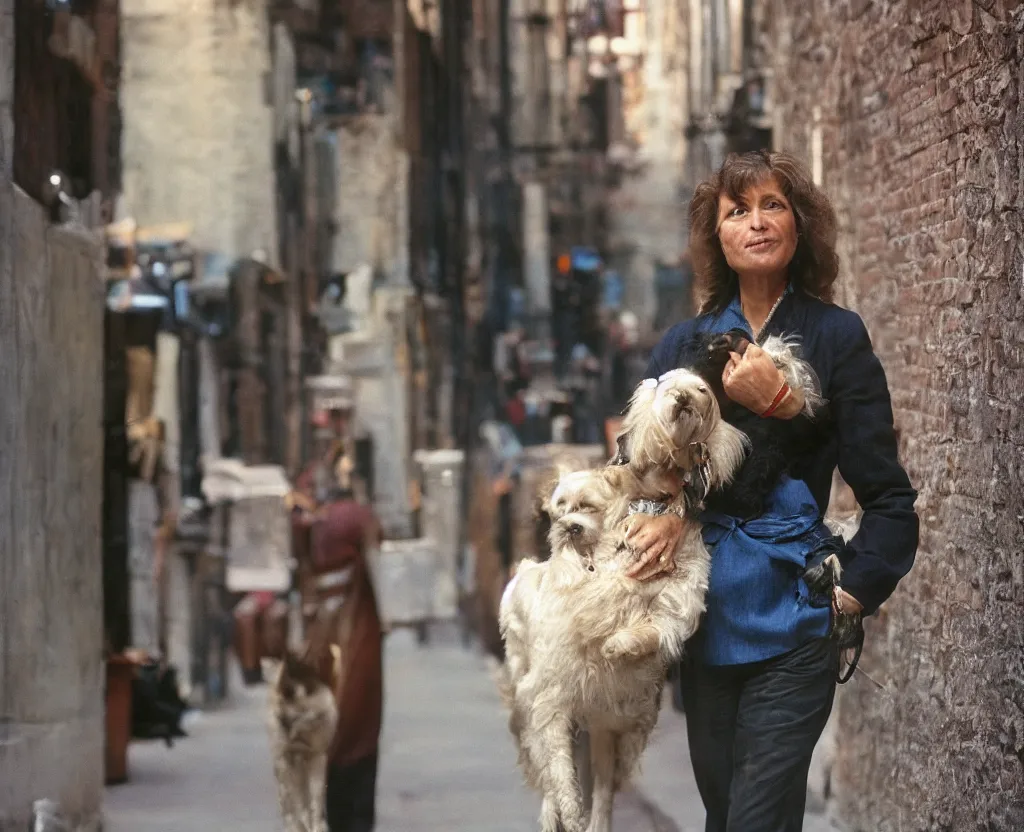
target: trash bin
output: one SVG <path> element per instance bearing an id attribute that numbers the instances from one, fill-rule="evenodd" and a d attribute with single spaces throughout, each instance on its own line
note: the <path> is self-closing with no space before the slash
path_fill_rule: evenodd
<path id="1" fill-rule="evenodd" d="M 127 753 L 131 735 L 132 711 L 132 684 L 135 668 L 134 663 L 123 655 L 117 654 L 109 657 L 106 664 L 106 732 L 105 755 L 105 781 L 107 785 L 123 783 L 128 779 Z"/>

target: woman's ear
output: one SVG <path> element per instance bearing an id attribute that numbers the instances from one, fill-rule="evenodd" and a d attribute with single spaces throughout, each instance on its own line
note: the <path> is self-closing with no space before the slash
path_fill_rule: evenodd
<path id="1" fill-rule="evenodd" d="M 748 437 L 741 431 L 721 419 L 706 441 L 710 466 L 710 489 L 719 488 L 730 483 L 745 460 L 750 444 Z"/>

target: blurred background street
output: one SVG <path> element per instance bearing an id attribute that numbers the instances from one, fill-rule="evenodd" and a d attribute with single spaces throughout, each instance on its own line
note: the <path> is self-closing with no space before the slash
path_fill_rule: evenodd
<path id="1" fill-rule="evenodd" d="M 1011 0 L 0 0 L 0 832 L 176 832 L 278 829 L 261 659 L 281 659 L 340 608 L 331 636 L 353 647 L 342 686 L 340 781 L 379 762 L 377 828 L 382 832 L 535 830 L 538 797 L 524 789 L 489 672 L 503 656 L 497 605 L 518 560 L 549 556 L 541 493 L 560 465 L 597 466 L 614 454 L 623 409 L 662 334 L 700 308 L 688 229 L 690 199 L 729 154 L 781 149 L 795 156 L 834 204 L 840 275 L 833 300 L 861 315 L 890 387 L 899 457 L 917 491 L 922 538 L 913 571 L 867 625 L 861 675 L 840 690 L 810 771 L 808 832 L 1020 832 L 1024 827 L 1024 578 L 1022 566 L 1024 410 L 1024 4 Z M 616 831 L 701 832 L 704 817 L 690 770 L 682 716 L 668 703 L 633 790 L 621 795 Z M 861 509 L 837 469 L 828 512 L 855 529 Z"/>

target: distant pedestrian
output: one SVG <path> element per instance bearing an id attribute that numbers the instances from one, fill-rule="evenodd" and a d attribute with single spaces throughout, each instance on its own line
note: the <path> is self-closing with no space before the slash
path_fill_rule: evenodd
<path id="1" fill-rule="evenodd" d="M 597 444 L 603 442 L 601 426 L 603 422 L 599 406 L 599 392 L 601 372 L 601 364 L 584 343 L 580 342 L 575 345 L 571 354 L 570 371 L 566 382 L 572 397 L 573 437 L 576 444 Z"/>
<path id="2" fill-rule="evenodd" d="M 330 832 L 370 832 L 374 828 L 376 783 L 383 704 L 382 627 L 367 559 L 369 551 L 379 545 L 381 534 L 379 522 L 371 508 L 358 502 L 351 489 L 351 469 L 342 458 L 337 467 L 339 483 L 330 489 L 325 503 L 309 521 L 309 555 L 318 612 L 335 616 L 332 642 L 340 647 L 341 659 L 335 690 L 339 711 L 338 724 L 330 751 L 327 780 L 326 813 Z M 330 678 L 330 666 L 323 668 L 325 678 Z"/>

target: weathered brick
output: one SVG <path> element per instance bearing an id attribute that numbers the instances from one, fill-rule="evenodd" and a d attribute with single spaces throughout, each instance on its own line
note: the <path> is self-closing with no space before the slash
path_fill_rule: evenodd
<path id="1" fill-rule="evenodd" d="M 1024 738 L 1024 564 L 1019 555 L 1024 522 L 1024 408 L 1024 217 L 1019 208 L 1024 179 L 1019 133 L 1024 117 L 1024 16 L 1008 12 L 1020 3 L 923 0 L 870 4 L 807 21 L 807 4 L 797 0 L 775 3 L 772 37 L 789 48 L 773 51 L 777 101 L 784 130 L 778 144 L 806 155 L 806 114 L 817 105 L 836 138 L 825 147 L 826 184 L 843 219 L 840 247 L 852 268 L 842 292 L 865 318 L 888 374 L 901 442 L 901 456 L 920 494 L 921 542 L 916 567 L 877 619 L 870 622 L 864 666 L 899 695 L 891 698 L 856 682 L 841 691 L 837 708 L 842 737 L 832 777 L 838 815 L 848 828 L 860 832 L 975 832 L 1024 828 L 1024 772 L 1020 765 Z M 824 79 L 808 57 L 816 47 L 836 55 L 836 64 Z"/>

